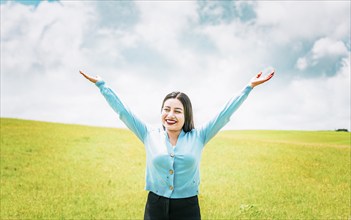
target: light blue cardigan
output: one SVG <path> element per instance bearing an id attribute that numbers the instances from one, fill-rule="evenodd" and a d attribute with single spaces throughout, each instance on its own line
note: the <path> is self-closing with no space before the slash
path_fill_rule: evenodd
<path id="1" fill-rule="evenodd" d="M 182 131 L 179 136 L 175 147 L 171 146 L 167 133 L 162 127 L 158 128 L 151 128 L 134 115 L 124 103 L 119 98 L 113 90 L 106 86 L 105 81 L 101 80 L 95 83 L 107 101 L 116 113 L 118 113 L 119 117 L 126 125 L 144 144 L 146 152 L 146 185 L 145 189 L 161 196 L 171 198 L 185 198 L 197 195 L 199 192 L 200 179 L 199 168 L 202 150 L 204 146 L 211 138 L 215 136 L 220 129 L 229 121 L 231 116 L 246 98 L 253 88 L 247 85 L 237 96 L 233 97 L 215 117 L 198 129 L 194 129 L 186 133 Z"/>

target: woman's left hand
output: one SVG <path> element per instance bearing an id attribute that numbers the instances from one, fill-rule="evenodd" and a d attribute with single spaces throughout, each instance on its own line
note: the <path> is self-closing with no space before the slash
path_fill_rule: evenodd
<path id="1" fill-rule="evenodd" d="M 272 78 L 275 72 L 275 71 L 274 69 L 271 73 L 264 77 L 261 77 L 262 73 L 263 72 L 259 72 L 255 77 L 251 79 L 250 84 L 251 87 L 254 88 L 256 86 L 266 82 Z"/>
<path id="2" fill-rule="evenodd" d="M 95 83 L 100 80 L 102 79 L 100 78 L 102 77 L 98 76 L 93 77 L 95 76 L 90 76 L 90 75 L 83 73 L 85 72 L 79 71 L 81 75 L 82 75 L 91 82 L 94 83 Z"/>

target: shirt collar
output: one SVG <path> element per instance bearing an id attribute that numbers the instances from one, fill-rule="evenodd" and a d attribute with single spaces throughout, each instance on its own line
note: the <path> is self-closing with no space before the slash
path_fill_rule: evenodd
<path id="1" fill-rule="evenodd" d="M 180 133 L 178 138 L 182 137 L 186 134 L 184 130 L 182 129 Z M 162 129 L 163 131 L 165 136 L 167 137 L 167 133 L 164 127 L 162 125 Z"/>

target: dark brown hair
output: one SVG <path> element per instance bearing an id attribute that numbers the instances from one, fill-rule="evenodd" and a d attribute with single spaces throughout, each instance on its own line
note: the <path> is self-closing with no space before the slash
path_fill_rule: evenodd
<path id="1" fill-rule="evenodd" d="M 188 132 L 194 129 L 193 113 L 192 108 L 191 102 L 188 96 L 185 94 L 181 92 L 171 92 L 165 97 L 162 104 L 161 111 L 162 111 L 165 101 L 169 99 L 178 99 L 182 104 L 184 108 L 184 112 L 185 120 L 182 130 L 183 129 L 184 132 Z"/>

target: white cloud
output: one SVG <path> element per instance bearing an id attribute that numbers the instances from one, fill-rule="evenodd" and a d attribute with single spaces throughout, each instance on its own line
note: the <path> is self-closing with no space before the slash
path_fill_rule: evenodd
<path id="1" fill-rule="evenodd" d="M 76 72 L 78 67 L 82 61 L 82 55 L 79 49 L 83 36 L 83 30 L 89 20 L 88 12 L 90 8 L 81 6 L 76 2 L 72 2 L 64 4 L 43 2 L 36 8 L 31 7 L 12 2 L 8 2 L 1 5 L 2 18 L 1 23 L 2 28 L 1 43 L 1 77 L 2 81 L 1 92 L 2 103 L 1 108 L 2 116 L 13 117 L 19 117 L 36 119 L 60 121 L 60 117 L 64 119 L 67 114 L 58 112 L 57 106 L 61 105 L 65 106 L 68 104 L 67 98 L 74 89 L 68 86 L 72 79 L 73 71 Z"/>
<path id="2" fill-rule="evenodd" d="M 146 42 L 151 45 L 155 48 L 161 51 L 168 52 L 164 54 L 173 54 L 175 49 L 179 49 L 178 46 L 177 39 L 183 28 L 187 26 L 192 20 L 196 19 L 196 10 L 195 12 L 196 2 L 174 2 L 176 1 L 168 2 L 151 2 L 137 1 L 136 4 L 140 11 L 140 22 L 136 25 L 135 30 L 136 34 L 140 36 L 141 40 Z"/>
<path id="3" fill-rule="evenodd" d="M 300 70 L 305 70 L 309 67 L 315 67 L 317 71 L 324 72 L 324 71 L 336 73 L 334 69 L 342 65 L 343 59 L 347 57 L 349 54 L 348 50 L 346 46 L 342 41 L 338 40 L 333 40 L 329 38 L 322 38 L 315 41 L 312 48 L 305 56 L 301 57 L 297 60 L 296 67 Z M 332 67 L 329 70 L 328 67 Z"/>
<path id="4" fill-rule="evenodd" d="M 236 128 L 253 129 L 280 129 L 293 130 L 297 129 L 318 130 L 345 128 L 350 130 L 350 114 L 351 110 L 350 95 L 351 82 L 350 75 L 350 57 L 343 59 L 342 68 L 333 76 L 325 76 L 317 78 L 296 78 L 290 81 L 286 81 L 282 84 L 278 84 L 274 79 L 266 85 L 253 90 L 248 99 L 241 108 L 230 123 L 230 127 Z M 279 77 L 279 73 L 274 77 Z"/>
<path id="5" fill-rule="evenodd" d="M 261 26 L 267 33 L 271 33 L 270 37 L 273 40 L 284 43 L 289 43 L 298 39 L 304 39 L 309 40 L 323 36 L 329 36 L 334 39 L 343 39 L 350 34 L 350 1 L 281 1 L 278 3 L 275 1 L 258 1 L 256 10 L 257 14 L 257 25 Z"/>
<path id="6" fill-rule="evenodd" d="M 197 126 L 213 116 L 228 99 L 239 91 L 258 70 L 273 65 L 278 72 L 271 82 L 254 90 L 226 128 L 311 129 L 330 129 L 351 126 L 343 121 L 349 121 L 350 79 L 349 64 L 350 15 L 348 2 L 272 2 L 262 1 L 246 3 L 240 2 L 233 3 L 235 17 L 226 17 L 229 10 L 226 5 L 210 4 L 199 7 L 199 3 L 194 1 L 179 1 L 153 2 L 148 1 L 124 2 L 114 1 L 104 2 L 64 1 L 60 3 L 41 2 L 36 8 L 12 2 L 1 4 L 1 116 L 106 126 L 123 126 L 94 86 L 77 74 L 80 68 L 89 73 L 101 75 L 121 97 L 144 121 L 155 125 L 159 123 L 159 108 L 164 95 L 174 90 L 181 90 L 189 95 L 193 103 Z M 202 22 L 201 14 L 217 22 Z M 319 71 L 327 69 L 328 74 Z M 245 18 L 245 12 L 251 12 Z"/>
<path id="7" fill-rule="evenodd" d="M 296 65 L 299 70 L 305 70 L 307 67 L 308 66 L 307 59 L 306 57 L 301 57 L 303 58 L 299 58 L 297 61 Z"/>
<path id="8" fill-rule="evenodd" d="M 288 87 L 285 92 L 289 97 L 289 103 L 291 102 L 296 103 L 294 108 L 286 108 L 285 111 L 286 115 L 292 126 L 298 126 L 298 124 L 308 129 L 325 129 L 325 127 L 329 127 L 330 129 L 345 128 L 350 129 L 350 73 L 350 56 L 343 59 L 342 67 L 336 75 L 332 77 L 323 77 L 316 79 L 302 79 L 293 81 Z M 296 117 L 291 117 L 292 115 L 296 115 Z M 300 115 L 304 115 L 304 117 L 300 117 Z M 281 106 L 279 107 L 283 108 L 285 107 Z"/>
<path id="9" fill-rule="evenodd" d="M 2 49 L 5 55 L 3 59 L 2 67 L 7 75 L 13 74 L 17 76 L 26 77 L 36 73 L 27 74 L 30 69 L 41 74 L 45 74 L 49 69 L 58 68 L 80 59 L 77 53 L 82 39 L 83 29 L 87 24 L 86 15 L 87 9 L 74 3 L 69 3 L 69 7 L 62 6 L 61 4 L 44 2 L 40 4 L 36 9 L 11 2 L 1 6 L 3 14 L 2 17 L 2 24 L 11 24 L 2 28 L 4 31 L 1 39 L 4 43 Z"/>
<path id="10" fill-rule="evenodd" d="M 344 43 L 341 41 L 333 41 L 332 39 L 328 38 L 322 38 L 315 42 L 315 43 L 312 49 L 312 55 L 313 59 L 317 59 L 328 56 L 347 56 L 348 52 L 346 47 Z"/>

